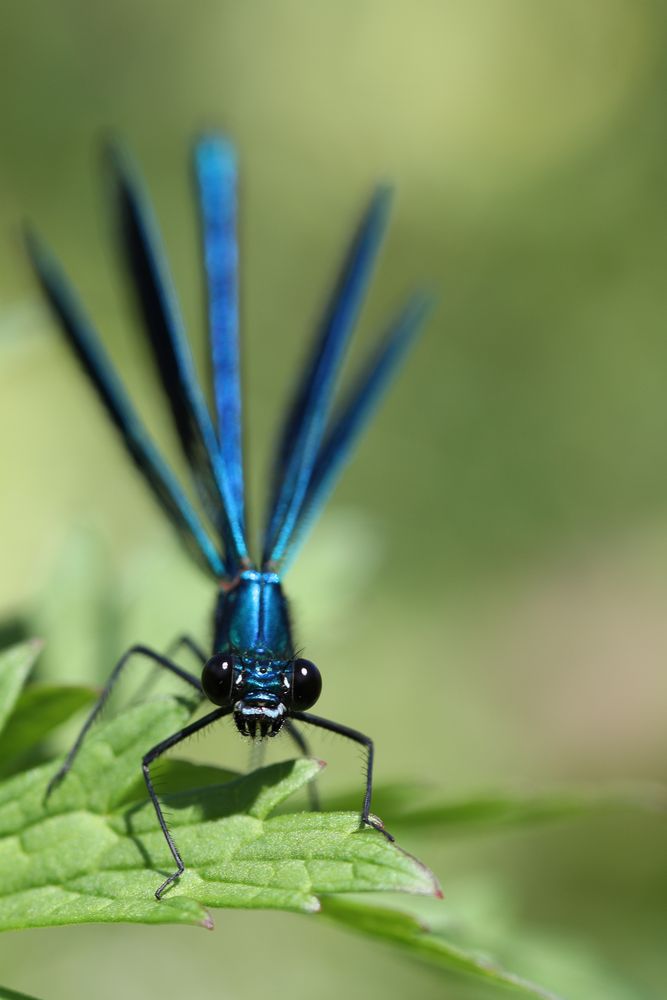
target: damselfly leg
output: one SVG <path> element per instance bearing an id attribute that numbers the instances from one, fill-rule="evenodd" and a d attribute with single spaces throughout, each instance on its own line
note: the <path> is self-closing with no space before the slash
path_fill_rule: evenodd
<path id="1" fill-rule="evenodd" d="M 71 769 L 87 734 L 107 702 L 123 670 L 133 657 L 141 656 L 150 660 L 161 668 L 173 673 L 194 688 L 198 694 L 202 695 L 199 678 L 180 667 L 168 657 L 153 650 L 149 647 L 139 644 L 131 647 L 123 655 L 114 668 L 98 699 L 83 725 L 73 745 L 60 768 L 48 784 L 45 796 L 45 802 Z M 196 645 L 189 639 L 187 644 L 196 649 Z"/>
<path id="2" fill-rule="evenodd" d="M 357 730 L 323 718 L 306 713 L 291 711 L 291 718 L 299 721 L 340 735 L 359 744 L 366 749 L 366 784 L 364 800 L 360 817 L 361 824 L 371 827 L 379 831 L 392 843 L 395 839 L 384 827 L 380 820 L 371 816 L 370 810 L 371 806 L 373 781 L 374 745 L 371 738 Z"/>
<path id="3" fill-rule="evenodd" d="M 186 648 L 199 660 L 202 666 L 206 663 L 207 657 L 203 649 L 191 636 L 185 634 L 176 638 L 170 645 L 165 653 L 166 657 L 173 659 L 181 648 Z"/>
<path id="4" fill-rule="evenodd" d="M 156 898 L 159 900 L 167 887 L 175 881 L 184 871 L 185 867 L 169 830 L 158 798 L 153 785 L 150 774 L 150 764 L 168 750 L 189 737 L 234 711 L 232 706 L 217 709 L 202 718 L 197 720 L 153 747 L 144 757 L 142 761 L 142 769 L 148 792 L 152 802 L 161 828 L 177 867 L 177 871 L 168 877 L 155 892 Z"/>

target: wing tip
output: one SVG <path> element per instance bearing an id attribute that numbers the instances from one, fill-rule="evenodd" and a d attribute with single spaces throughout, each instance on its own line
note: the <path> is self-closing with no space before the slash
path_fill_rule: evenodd
<path id="1" fill-rule="evenodd" d="M 126 142 L 117 133 L 109 132 L 102 139 L 100 145 L 100 152 L 103 168 L 108 169 L 115 178 L 124 179 L 134 174 L 136 169 L 132 155 Z"/>
<path id="2" fill-rule="evenodd" d="M 377 183 L 372 193 L 367 214 L 369 224 L 374 224 L 380 232 L 380 236 L 384 235 L 389 219 L 395 196 L 395 187 L 390 181 L 382 181 Z"/>
<path id="3" fill-rule="evenodd" d="M 59 274 L 60 269 L 55 256 L 47 244 L 29 220 L 25 219 L 20 222 L 20 233 L 28 260 L 40 283 L 45 288 L 50 288 Z"/>
<path id="4" fill-rule="evenodd" d="M 427 288 L 422 288 L 412 293 L 405 304 L 402 313 L 403 319 L 415 330 L 423 327 L 431 317 L 437 308 L 439 301 L 439 295 L 435 289 Z"/>
<path id="5" fill-rule="evenodd" d="M 28 255 L 32 263 L 39 256 L 42 246 L 42 242 L 37 231 L 29 219 L 25 218 L 19 222 L 19 234 Z"/>
<path id="6" fill-rule="evenodd" d="M 197 172 L 204 175 L 217 175 L 236 172 L 238 160 L 238 155 L 236 147 L 232 140 L 223 133 L 215 130 L 204 130 L 194 140 L 192 150 L 192 156 Z"/>

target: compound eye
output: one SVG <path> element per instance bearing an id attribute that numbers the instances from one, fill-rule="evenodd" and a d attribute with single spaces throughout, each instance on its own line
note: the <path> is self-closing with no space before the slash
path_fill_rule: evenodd
<path id="1" fill-rule="evenodd" d="M 307 659 L 297 658 L 293 663 L 293 669 L 291 691 L 291 708 L 295 710 L 305 710 L 313 706 L 319 698 L 322 687 L 322 680 L 320 672 L 316 665 Z"/>
<path id="2" fill-rule="evenodd" d="M 228 653 L 219 653 L 211 657 L 204 666 L 201 682 L 204 692 L 209 700 L 214 704 L 221 706 L 229 705 L 233 699 L 233 688 L 237 665 L 234 656 Z"/>

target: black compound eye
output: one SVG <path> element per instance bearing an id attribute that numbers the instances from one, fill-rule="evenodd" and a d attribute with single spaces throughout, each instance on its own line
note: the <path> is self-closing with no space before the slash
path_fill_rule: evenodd
<path id="1" fill-rule="evenodd" d="M 216 705 L 225 706 L 232 702 L 234 694 L 234 681 L 237 670 L 236 660 L 232 654 L 224 653 L 219 653 L 210 658 L 204 667 L 201 682 L 204 692 L 209 700 Z"/>
<path id="2" fill-rule="evenodd" d="M 316 665 L 307 659 L 297 658 L 293 663 L 293 669 L 291 689 L 291 702 L 290 707 L 295 710 L 306 710 L 316 703 L 320 695 L 322 687 L 322 680 L 320 672 Z"/>

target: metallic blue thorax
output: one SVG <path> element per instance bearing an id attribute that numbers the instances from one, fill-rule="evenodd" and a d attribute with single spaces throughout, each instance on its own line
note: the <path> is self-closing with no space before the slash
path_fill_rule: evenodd
<path id="1" fill-rule="evenodd" d="M 278 575 L 274 573 L 246 570 L 240 574 L 238 579 L 230 589 L 221 591 L 215 610 L 214 637 L 214 652 L 233 652 L 250 666 L 260 662 L 269 666 L 279 667 L 290 661 L 295 656 L 287 604 Z"/>

